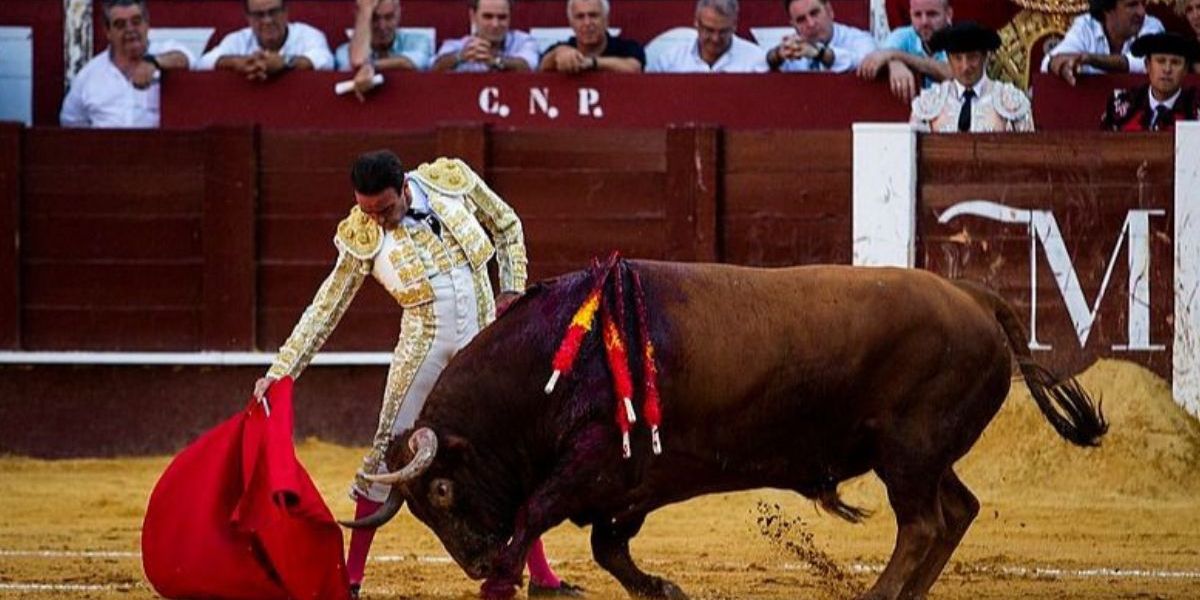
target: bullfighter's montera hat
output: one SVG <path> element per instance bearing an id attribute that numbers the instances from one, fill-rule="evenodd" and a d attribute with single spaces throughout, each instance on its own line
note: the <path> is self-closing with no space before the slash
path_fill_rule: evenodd
<path id="1" fill-rule="evenodd" d="M 930 47 L 933 52 L 944 51 L 948 53 L 961 53 L 979 51 L 989 52 L 998 49 L 1002 43 L 996 31 L 968 21 L 947 26 L 934 34 L 930 41 Z"/>
<path id="2" fill-rule="evenodd" d="M 1193 63 L 1200 60 L 1200 43 L 1195 39 L 1185 37 L 1175 33 L 1156 33 L 1137 38 L 1131 47 L 1132 54 L 1137 57 L 1147 57 L 1154 54 L 1166 54 L 1180 56 Z"/>

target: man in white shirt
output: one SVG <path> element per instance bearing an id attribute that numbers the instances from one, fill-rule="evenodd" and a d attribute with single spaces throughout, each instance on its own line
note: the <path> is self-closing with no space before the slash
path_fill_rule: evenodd
<path id="1" fill-rule="evenodd" d="M 1156 17 L 1146 15 L 1145 0 L 1089 0 L 1089 13 L 1077 17 L 1061 42 L 1049 52 L 1042 62 L 1041 71 L 1053 73 L 1074 86 L 1078 74 L 1122 73 L 1126 72 L 1145 73 L 1144 62 L 1132 56 L 1130 49 L 1136 37 L 1165 31 L 1163 25 Z"/>
<path id="2" fill-rule="evenodd" d="M 469 0 L 468 15 L 472 25 L 473 34 L 457 39 L 445 41 L 439 49 L 432 67 L 433 71 L 454 72 L 530 71 L 538 66 L 539 54 L 536 39 L 526 32 L 511 29 L 511 0 Z"/>
<path id="3" fill-rule="evenodd" d="M 797 34 L 787 36 L 780 44 L 767 53 L 767 61 L 772 71 L 793 72 L 813 71 L 818 72 L 841 73 L 856 69 L 865 56 L 876 50 L 875 40 L 868 32 L 834 22 L 834 11 L 828 0 L 788 0 L 787 9 L 790 21 Z"/>
<path id="4" fill-rule="evenodd" d="M 106 0 L 103 5 L 104 25 L 109 44 L 106 50 L 89 61 L 76 76 L 64 101 L 60 115 L 60 124 L 65 127 L 128 128 L 157 128 L 160 122 L 160 80 L 164 71 L 170 69 L 187 69 L 194 61 L 194 57 L 183 45 L 170 41 L 148 43 L 149 17 L 145 0 Z"/>
<path id="5" fill-rule="evenodd" d="M 251 81 L 263 81 L 293 69 L 331 70 L 335 63 L 324 34 L 315 28 L 303 23 L 289 23 L 285 0 L 245 0 L 246 15 L 249 26 L 226 35 L 219 44 L 201 58 L 197 69 L 223 69 L 235 71 Z"/>
<path id="6" fill-rule="evenodd" d="M 697 41 L 693 44 L 681 44 L 677 47 L 652 58 L 646 72 L 673 73 L 753 73 L 766 72 L 768 68 L 764 51 L 757 45 L 735 35 L 738 17 L 739 5 L 737 0 L 698 0 L 695 15 L 695 27 L 697 31 Z"/>
<path id="7" fill-rule="evenodd" d="M 992 52 L 1000 47 L 1001 41 L 996 32 L 973 23 L 963 22 L 945 28 L 934 34 L 930 44 L 932 51 L 946 51 L 953 77 L 923 91 L 912 103 L 911 123 L 918 131 L 946 133 L 955 132 L 999 132 L 1008 131 L 1029 132 L 1034 130 L 1030 100 L 1024 93 L 1010 83 L 993 81 L 986 76 L 987 65 Z"/>

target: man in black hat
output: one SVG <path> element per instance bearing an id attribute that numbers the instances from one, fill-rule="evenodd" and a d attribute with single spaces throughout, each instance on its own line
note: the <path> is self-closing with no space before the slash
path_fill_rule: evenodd
<path id="1" fill-rule="evenodd" d="M 1162 33 L 1142 37 L 1135 41 L 1131 49 L 1134 56 L 1143 58 L 1149 82 L 1131 90 L 1118 89 L 1113 91 L 1102 119 L 1102 128 L 1111 131 L 1173 131 L 1176 120 L 1200 120 L 1200 95 L 1194 87 L 1182 88 L 1183 79 L 1190 71 L 1190 67 L 1200 59 L 1200 42 L 1172 33 Z"/>
<path id="2" fill-rule="evenodd" d="M 991 53 L 1000 47 L 1000 39 L 996 32 L 968 21 L 949 26 L 935 33 L 930 44 L 933 52 L 945 50 L 953 77 L 925 90 L 912 103 L 911 123 L 920 131 L 952 132 L 1034 131 L 1030 100 L 1023 92 L 1010 83 L 994 81 L 987 77 L 986 70 Z"/>

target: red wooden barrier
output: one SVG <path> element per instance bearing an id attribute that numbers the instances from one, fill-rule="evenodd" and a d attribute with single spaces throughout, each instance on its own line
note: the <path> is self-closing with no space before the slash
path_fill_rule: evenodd
<path id="1" fill-rule="evenodd" d="M 230 73 L 173 73 L 163 85 L 162 122 L 165 127 L 200 127 L 215 124 L 260 124 L 266 128 L 336 129 L 427 128 L 437 123 L 473 121 L 513 127 L 586 128 L 661 128 L 673 123 L 710 123 L 736 129 L 848 129 L 854 121 L 907 121 L 909 108 L 891 96 L 883 82 L 865 82 L 853 75 L 804 74 L 696 75 L 657 74 L 653 75 L 590 74 L 574 78 L 552 74 L 515 74 L 489 75 L 423 73 L 395 73 L 363 103 L 351 96 L 334 96 L 333 85 L 346 75 L 333 73 L 294 72 L 265 84 L 252 84 Z"/>

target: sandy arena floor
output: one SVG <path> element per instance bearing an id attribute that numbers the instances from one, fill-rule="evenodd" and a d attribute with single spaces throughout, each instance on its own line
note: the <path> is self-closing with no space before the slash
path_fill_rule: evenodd
<path id="1" fill-rule="evenodd" d="M 1070 446 L 1055 435 L 1019 384 L 981 441 L 959 465 L 959 472 L 983 503 L 983 510 L 933 591 L 933 599 L 1022 598 L 1200 598 L 1200 424 L 1173 404 L 1167 384 L 1137 366 L 1106 360 L 1082 375 L 1085 386 L 1102 399 L 1112 427 L 1102 450 L 1088 452 Z M 794 494 L 765 490 L 701 498 L 654 513 L 633 547 L 645 569 L 675 580 L 695 599 L 841 598 L 869 584 L 890 553 L 895 529 L 880 483 L 869 476 L 842 487 L 847 501 L 877 511 L 865 524 L 856 526 L 819 513 L 812 503 Z M 104 460 L 41 461 L 0 456 L 0 598 L 68 598 L 137 599 L 157 597 L 142 577 L 138 534 L 146 499 L 168 457 Z M 474 598 L 477 589 L 448 558 L 433 535 L 406 512 L 378 535 L 364 598 Z M 567 523 L 546 536 L 547 549 L 561 574 L 601 598 L 625 597 L 615 581 L 591 561 L 586 532 Z M 298 451 L 337 516 L 349 516 L 352 507 L 342 492 L 363 451 L 309 440 Z M 776 515 L 770 526 L 759 522 L 764 515 Z"/>

